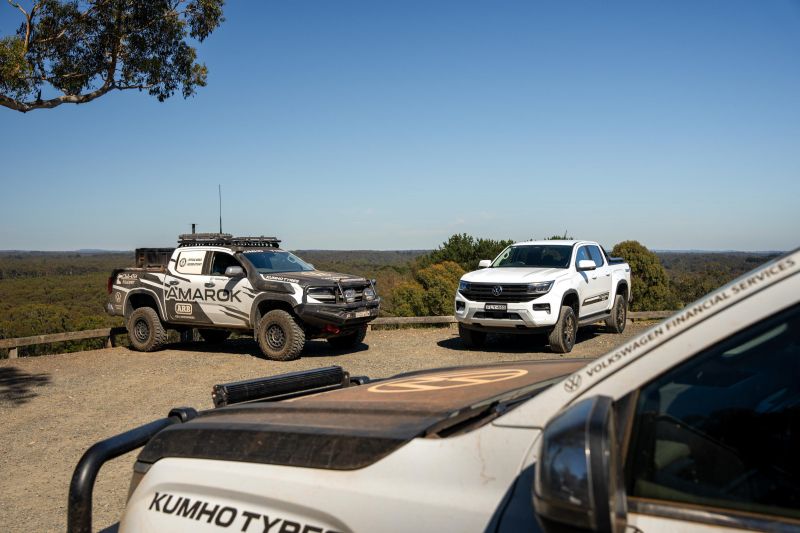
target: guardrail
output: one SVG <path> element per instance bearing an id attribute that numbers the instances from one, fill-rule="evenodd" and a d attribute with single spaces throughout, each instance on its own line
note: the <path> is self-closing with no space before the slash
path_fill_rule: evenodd
<path id="1" fill-rule="evenodd" d="M 127 333 L 125 326 L 108 328 L 32 336 L 28 337 L 8 339 L 0 339 L 0 349 L 9 349 L 9 358 L 18 358 L 18 347 L 88 339 L 105 338 L 107 348 L 113 347 L 113 336 Z M 456 323 L 455 316 L 425 316 L 423 317 L 380 317 L 370 323 L 370 329 L 374 326 L 397 325 L 444 325 Z M 648 311 L 646 312 L 628 312 L 628 319 L 632 321 L 658 320 L 669 316 L 675 311 Z"/>

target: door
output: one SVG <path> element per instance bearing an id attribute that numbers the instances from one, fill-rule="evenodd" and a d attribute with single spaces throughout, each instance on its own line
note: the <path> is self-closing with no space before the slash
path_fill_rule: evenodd
<path id="1" fill-rule="evenodd" d="M 595 270 L 582 271 L 578 272 L 582 279 L 580 292 L 581 298 L 580 314 L 581 318 L 605 311 L 608 307 L 611 280 L 609 268 L 606 264 L 598 248 L 594 246 L 585 245 L 580 247 L 576 254 L 575 262 L 576 268 L 579 261 L 584 260 L 589 260 L 594 262 L 596 266 Z M 593 247 L 597 252 L 592 252 Z"/>
<path id="2" fill-rule="evenodd" d="M 205 295 L 210 296 L 213 301 L 206 301 L 210 316 L 214 324 L 232 326 L 244 327 L 249 325 L 251 306 L 253 299 L 252 287 L 246 276 L 230 277 L 224 275 L 228 267 L 243 267 L 236 257 L 226 251 L 213 251 L 208 262 L 208 275 L 204 280 Z"/>
<path id="3" fill-rule="evenodd" d="M 212 323 L 209 306 L 204 300 L 206 278 L 203 274 L 208 252 L 203 250 L 186 249 L 179 252 L 174 263 L 170 263 L 165 280 L 165 306 L 169 322 L 193 324 L 200 326 Z"/>

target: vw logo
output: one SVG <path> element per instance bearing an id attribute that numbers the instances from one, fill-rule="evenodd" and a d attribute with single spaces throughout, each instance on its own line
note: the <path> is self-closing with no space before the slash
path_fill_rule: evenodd
<path id="1" fill-rule="evenodd" d="M 564 388 L 566 392 L 574 392 L 580 387 L 582 379 L 580 374 L 575 374 L 566 379 L 564 383 Z"/>
<path id="2" fill-rule="evenodd" d="M 492 295 L 496 296 L 500 296 L 503 291 L 502 286 L 498 285 L 497 285 L 492 288 Z"/>

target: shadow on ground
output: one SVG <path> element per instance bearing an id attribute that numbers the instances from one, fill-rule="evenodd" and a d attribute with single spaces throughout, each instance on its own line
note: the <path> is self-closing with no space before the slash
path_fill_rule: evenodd
<path id="1" fill-rule="evenodd" d="M 266 359 L 255 340 L 251 338 L 245 337 L 243 338 L 229 339 L 220 343 L 209 343 L 201 341 L 169 344 L 165 346 L 166 349 L 192 351 L 191 352 L 247 355 L 259 358 Z M 364 342 L 351 348 L 341 349 L 335 348 L 325 340 L 311 340 L 306 342 L 301 357 L 332 357 L 365 351 L 370 347 Z"/>
<path id="2" fill-rule="evenodd" d="M 15 367 L 0 367 L 0 402 L 7 402 L 16 405 L 20 405 L 29 401 L 38 395 L 32 388 L 48 385 L 52 382 L 49 374 L 30 374 L 22 371 Z"/>
<path id="3" fill-rule="evenodd" d="M 511 353 L 553 353 L 549 350 L 547 335 L 543 334 L 489 334 L 484 345 L 477 350 L 486 352 Z M 471 348 L 459 337 L 455 336 L 438 342 L 438 346 L 447 349 L 459 351 L 475 351 L 477 348 Z M 604 329 L 590 326 L 578 329 L 575 346 L 579 346 L 581 342 L 589 340 L 603 333 Z"/>

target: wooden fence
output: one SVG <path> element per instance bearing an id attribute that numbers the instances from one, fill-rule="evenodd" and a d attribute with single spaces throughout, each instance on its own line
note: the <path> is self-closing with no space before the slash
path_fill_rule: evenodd
<path id="1" fill-rule="evenodd" d="M 88 339 L 105 338 L 107 348 L 113 347 L 113 339 L 114 335 L 126 334 L 127 330 L 123 327 L 114 327 L 89 330 L 42 335 L 10 339 L 0 339 L 0 349 L 9 349 L 9 358 L 18 358 L 18 347 Z M 456 323 L 455 316 L 426 316 L 422 317 L 380 317 L 370 323 L 370 327 L 377 326 L 410 325 L 446 325 Z M 651 312 L 628 312 L 628 319 L 632 321 L 656 320 L 665 318 L 673 313 L 673 311 L 655 311 Z"/>

